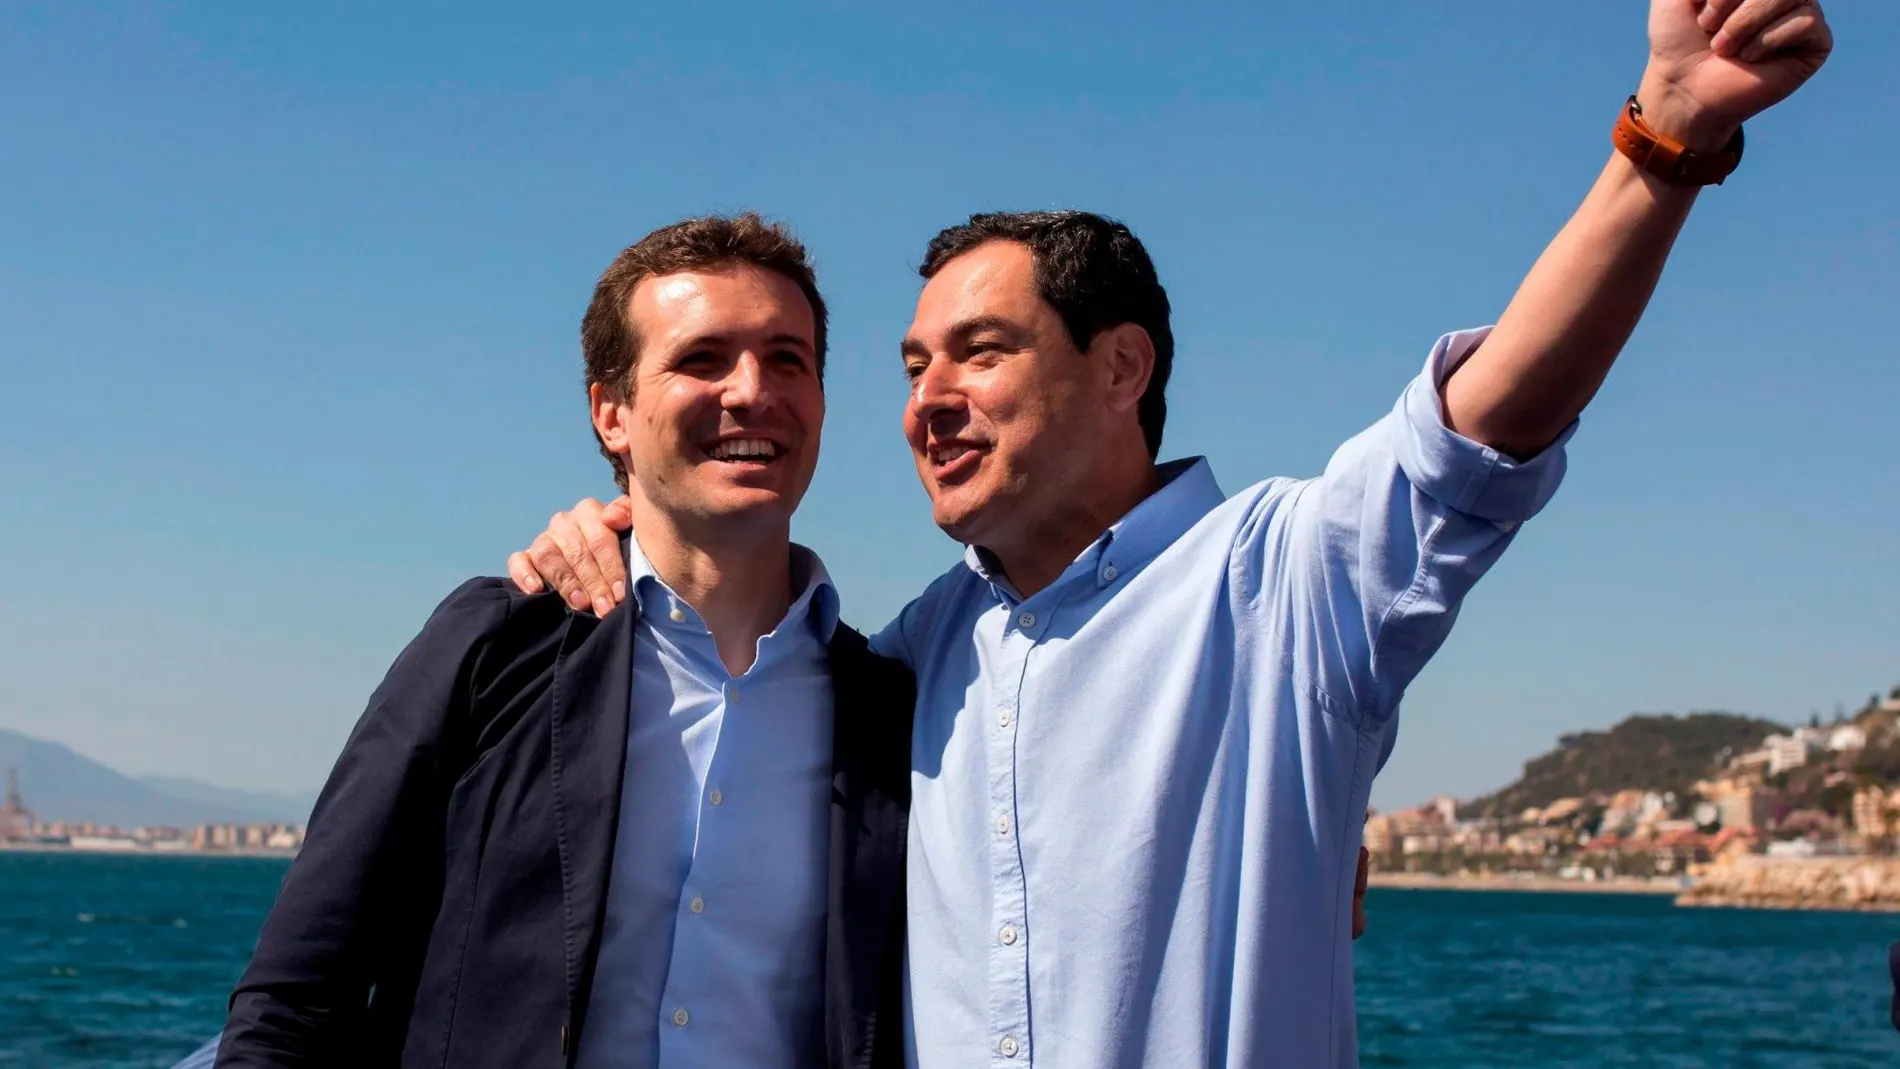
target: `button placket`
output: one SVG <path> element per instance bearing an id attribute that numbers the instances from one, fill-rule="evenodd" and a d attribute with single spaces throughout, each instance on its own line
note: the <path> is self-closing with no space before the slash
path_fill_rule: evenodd
<path id="1" fill-rule="evenodd" d="M 990 836 L 991 919 L 987 1003 L 991 1049 L 1013 1059 L 1025 1054 L 1029 1044 L 1027 934 L 1020 921 L 1026 914 L 1026 881 L 1019 837 L 1009 834 L 1013 814 L 1019 814 L 1016 747 L 1020 709 L 1018 703 L 1035 637 L 1027 631 L 1005 629 L 995 680 L 996 728 L 985 733 L 989 794 L 997 834 Z M 1014 613 L 1014 623 L 1033 626 L 1036 614 L 1023 609 Z"/>

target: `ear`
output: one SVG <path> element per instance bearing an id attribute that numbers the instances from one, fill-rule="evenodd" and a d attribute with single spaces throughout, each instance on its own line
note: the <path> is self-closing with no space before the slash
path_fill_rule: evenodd
<path id="1" fill-rule="evenodd" d="M 1151 336 L 1144 328 L 1131 322 L 1108 328 L 1098 333 L 1089 346 L 1088 358 L 1101 367 L 1106 380 L 1110 405 L 1115 411 L 1133 411 L 1146 391 L 1154 369 L 1155 349 Z"/>
<path id="2" fill-rule="evenodd" d="M 624 458 L 629 448 L 629 425 L 631 413 L 624 399 L 597 383 L 589 386 L 589 398 L 592 422 L 599 437 L 608 450 Z"/>

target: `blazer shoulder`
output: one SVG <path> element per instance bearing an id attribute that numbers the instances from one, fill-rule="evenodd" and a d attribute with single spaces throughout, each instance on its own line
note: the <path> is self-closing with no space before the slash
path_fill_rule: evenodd
<path id="1" fill-rule="evenodd" d="M 550 593 L 528 594 L 521 591 L 507 578 L 477 577 L 463 582 L 437 606 L 424 628 L 458 632 L 492 639 L 510 633 L 555 633 L 565 626 L 570 612 L 557 594 Z"/>
<path id="2" fill-rule="evenodd" d="M 515 674 L 509 670 L 526 662 L 543 662 L 550 666 L 575 615 L 555 593 L 523 594 L 508 578 L 476 577 L 461 584 L 438 605 L 405 657 L 415 654 L 464 664 L 478 690 L 487 679 Z"/>
<path id="3" fill-rule="evenodd" d="M 524 594 L 506 578 L 478 577 L 459 585 L 438 606 L 393 672 L 416 678 L 434 675 L 449 700 L 437 729 L 448 732 L 441 744 L 465 763 L 503 737 L 551 682 L 570 628 L 583 622 L 590 630 L 598 621 L 572 612 L 556 594 Z"/>

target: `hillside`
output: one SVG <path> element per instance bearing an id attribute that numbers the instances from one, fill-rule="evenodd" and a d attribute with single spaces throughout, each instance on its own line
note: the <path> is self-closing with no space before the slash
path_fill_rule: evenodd
<path id="1" fill-rule="evenodd" d="M 1634 715 L 1606 731 L 1582 732 L 1561 737 L 1557 749 L 1526 762 L 1521 778 L 1500 790 L 1465 804 L 1460 811 L 1467 816 L 1499 816 L 1515 814 L 1529 807 L 1544 807 L 1560 798 L 1637 788 L 1676 792 L 1679 798 L 1688 799 L 1690 784 L 1714 771 L 1721 751 L 1739 752 L 1757 747 L 1767 735 L 1788 730 L 1785 726 L 1758 718 L 1713 712 L 1676 715 Z"/>
<path id="2" fill-rule="evenodd" d="M 87 821 L 129 828 L 144 825 L 189 827 L 205 823 L 265 821 L 302 822 L 309 813 L 311 798 L 229 790 L 190 780 L 170 778 L 136 779 L 86 757 L 65 746 L 0 728 L 0 778 L 8 768 L 16 769 L 25 803 L 43 820 Z"/>
<path id="3" fill-rule="evenodd" d="M 227 788 L 184 777 L 142 776 L 139 781 L 177 800 L 211 805 L 235 812 L 249 814 L 245 819 L 255 821 L 274 821 L 301 824 L 306 821 L 315 801 L 315 792 L 297 795 Z"/>

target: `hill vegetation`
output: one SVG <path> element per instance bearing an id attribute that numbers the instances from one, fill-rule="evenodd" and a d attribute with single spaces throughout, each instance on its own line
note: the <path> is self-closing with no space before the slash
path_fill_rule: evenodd
<path id="1" fill-rule="evenodd" d="M 1675 793 L 1678 799 L 1689 800 L 1691 784 L 1714 773 L 1729 756 L 1758 747 L 1766 736 L 1788 730 L 1784 725 L 1758 718 L 1718 712 L 1698 712 L 1684 716 L 1635 714 L 1608 730 L 1562 735 L 1556 749 L 1526 762 L 1523 775 L 1513 784 L 1461 806 L 1461 816 L 1474 817 L 1514 815 L 1529 807 L 1544 807 L 1561 798 L 1637 788 Z"/>

